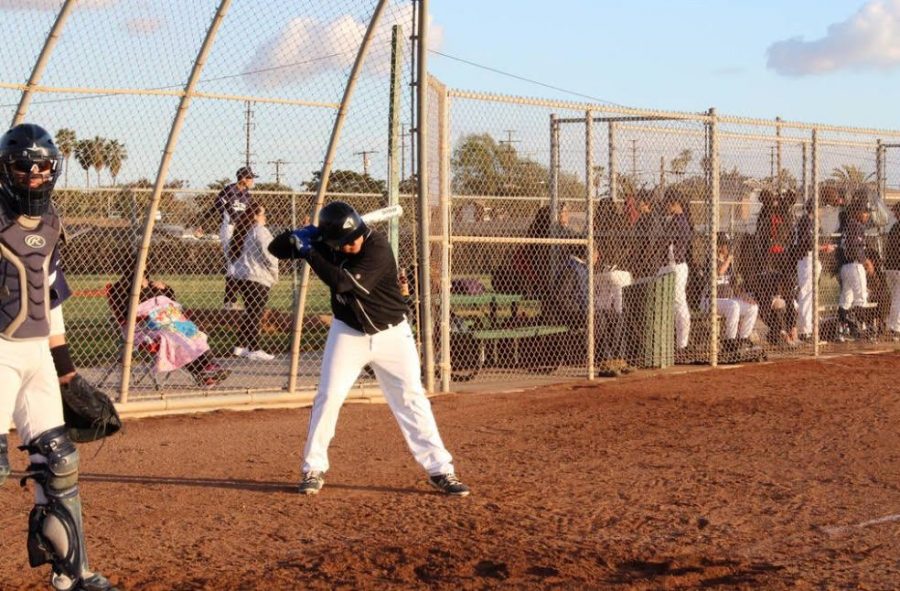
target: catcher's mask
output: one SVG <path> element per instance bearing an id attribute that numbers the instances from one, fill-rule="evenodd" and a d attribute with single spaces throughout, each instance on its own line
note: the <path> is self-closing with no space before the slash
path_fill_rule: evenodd
<path id="1" fill-rule="evenodd" d="M 61 169 L 61 155 L 51 135 L 40 126 L 32 124 L 20 124 L 7 131 L 0 139 L 0 191 L 16 214 L 38 217 L 46 213 L 50 205 L 51 195 Z"/>
<path id="2" fill-rule="evenodd" d="M 368 230 L 367 226 L 355 209 L 350 205 L 342 201 L 334 201 L 329 203 L 319 212 L 318 225 L 324 243 L 334 250 L 338 250 L 344 245 L 354 241 Z"/>

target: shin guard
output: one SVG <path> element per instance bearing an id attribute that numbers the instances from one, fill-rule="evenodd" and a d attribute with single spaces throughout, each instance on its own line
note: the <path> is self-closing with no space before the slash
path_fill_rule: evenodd
<path id="1" fill-rule="evenodd" d="M 46 462 L 32 461 L 28 468 L 28 474 L 20 481 L 23 486 L 29 478 L 37 483 L 46 499 L 46 504 L 36 504 L 29 515 L 28 552 L 30 565 L 34 567 L 51 563 L 53 572 L 51 583 L 56 589 L 110 589 L 109 584 L 101 577 L 90 572 L 84 538 L 81 503 L 78 486 L 78 451 L 68 436 L 64 425 L 42 433 L 23 448 L 31 455 L 41 456 Z M 93 583 L 101 583 L 100 587 L 94 587 Z"/>

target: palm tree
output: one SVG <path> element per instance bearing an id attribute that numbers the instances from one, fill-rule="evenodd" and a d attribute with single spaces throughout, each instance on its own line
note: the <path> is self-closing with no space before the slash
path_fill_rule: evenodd
<path id="1" fill-rule="evenodd" d="M 77 140 L 75 131 L 67 128 L 60 128 L 56 134 L 56 142 L 61 154 L 65 160 L 65 186 L 68 187 L 68 174 L 69 160 L 74 150 Z"/>
<path id="2" fill-rule="evenodd" d="M 106 140 L 99 136 L 95 136 L 93 139 L 89 140 L 90 146 L 90 153 L 91 165 L 95 168 L 97 179 L 97 185 L 100 186 L 100 172 L 106 164 L 104 154 L 105 150 Z"/>
<path id="3" fill-rule="evenodd" d="M 672 159 L 670 163 L 671 172 L 680 177 L 684 175 L 689 164 L 693 157 L 692 151 L 688 149 L 683 149 L 676 158 Z"/>
<path id="4" fill-rule="evenodd" d="M 79 165 L 85 170 L 86 176 L 86 188 L 90 188 L 89 181 L 89 170 L 93 162 L 92 153 L 92 140 L 78 140 L 74 146 L 74 156 Z"/>
<path id="5" fill-rule="evenodd" d="M 103 155 L 105 164 L 109 171 L 111 176 L 113 185 L 115 186 L 117 177 L 123 163 L 128 157 L 127 151 L 124 144 L 117 140 L 108 140 L 104 146 Z"/>
<path id="6" fill-rule="evenodd" d="M 862 169 L 855 165 L 845 164 L 833 169 L 830 176 L 844 191 L 851 192 L 859 188 L 867 188 L 873 185 L 874 181 L 874 173 L 866 174 Z"/>

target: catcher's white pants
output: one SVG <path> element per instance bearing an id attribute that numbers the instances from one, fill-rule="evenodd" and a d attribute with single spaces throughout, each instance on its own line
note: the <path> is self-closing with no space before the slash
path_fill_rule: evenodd
<path id="1" fill-rule="evenodd" d="M 797 261 L 796 268 L 798 282 L 797 305 L 797 326 L 799 335 L 811 335 L 813 331 L 813 294 L 821 273 L 821 261 L 816 266 L 814 278 L 812 271 L 812 252 Z"/>
<path id="2" fill-rule="evenodd" d="M 738 298 L 716 298 L 716 313 L 724 317 L 725 321 L 725 331 L 724 338 L 728 339 L 743 338 L 749 338 L 755 325 L 759 311 L 758 305 Z M 708 312 L 709 309 L 709 299 L 704 299 L 703 306 Z"/>
<path id="3" fill-rule="evenodd" d="M 687 347 L 689 340 L 689 335 L 691 322 L 690 311 L 687 301 L 686 292 L 688 277 L 688 266 L 686 262 L 661 267 L 658 273 L 660 275 L 670 272 L 675 272 L 674 301 L 675 329 L 676 337 L 676 346 L 680 349 Z"/>
<path id="4" fill-rule="evenodd" d="M 15 425 L 21 440 L 26 443 L 47 430 L 60 426 L 64 423 L 59 385 L 47 339 L 40 339 L 21 341 L 0 340 L 0 423 L 0 432 L 5 433 L 11 422 Z"/>
<path id="5" fill-rule="evenodd" d="M 419 358 L 411 328 L 406 321 L 374 335 L 368 335 L 355 330 L 339 320 L 333 319 L 325 347 L 320 381 L 311 414 L 302 468 L 303 472 L 329 470 L 327 451 L 334 434 L 340 408 L 364 366 L 370 365 L 415 459 L 430 476 L 454 472 L 451 454 L 444 447 L 427 397 L 421 381 Z"/>
<path id="6" fill-rule="evenodd" d="M 886 270 L 885 275 L 886 281 L 891 294 L 891 306 L 887 321 L 887 326 L 890 331 L 900 332 L 900 270 Z"/>
<path id="7" fill-rule="evenodd" d="M 839 301 L 839 307 L 847 311 L 853 307 L 866 305 L 868 301 L 867 278 L 864 266 L 860 263 L 853 262 L 842 265 L 840 272 L 841 282 L 841 291 Z"/>

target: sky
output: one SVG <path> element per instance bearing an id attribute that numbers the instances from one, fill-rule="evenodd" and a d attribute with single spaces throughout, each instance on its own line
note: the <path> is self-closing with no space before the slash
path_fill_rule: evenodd
<path id="1" fill-rule="evenodd" d="M 443 29 L 441 53 L 615 104 L 637 107 L 694 112 L 716 107 L 719 113 L 884 128 L 900 128 L 900 0 L 559 0 L 552 2 L 532 0 L 431 0 L 433 21 Z M 579 100 L 586 99 L 510 78 L 431 53 L 430 70 L 452 87 Z"/>
<path id="2" fill-rule="evenodd" d="M 698 113 L 714 106 L 721 114 L 900 130 L 897 101 L 900 96 L 900 0 L 556 0 L 429 0 L 431 19 L 429 71 L 450 87 L 484 92 Z M 236 95 L 299 98 L 332 102 L 338 99 L 371 3 L 361 0 L 234 0 L 203 73 L 202 90 Z M 215 0 L 82 0 L 68 23 L 42 81 L 57 87 L 180 88 L 217 4 Z M 95 97 L 46 95 L 35 98 L 30 113 L 51 128 L 74 127 L 79 137 L 99 136 L 121 139 L 130 151 L 120 181 L 154 175 L 177 101 L 174 97 Z M 273 160 L 284 159 L 285 181 L 296 187 L 320 167 L 334 110 L 255 104 L 253 130 L 253 158 L 266 180 L 272 180 Z M 241 163 L 244 146 L 244 110 L 242 101 L 193 102 L 170 174 L 197 187 L 227 176 Z M 360 169 L 360 152 L 372 150 L 373 177 L 386 177 L 385 110 L 388 29 L 382 29 L 351 109 L 335 166 Z M 0 0 L 0 35 L 7 40 L 0 52 L 0 82 L 24 82 L 61 0 Z M 542 118 L 527 145 L 523 121 L 521 149 L 545 160 L 547 139 Z M 468 120 L 495 135 L 516 124 L 498 120 L 488 108 Z M 13 113 L 18 91 L 0 89 L 0 118 Z M 408 24 L 408 2 L 392 0 L 389 15 L 393 22 Z M 766 168 L 767 151 L 757 164 Z"/>

